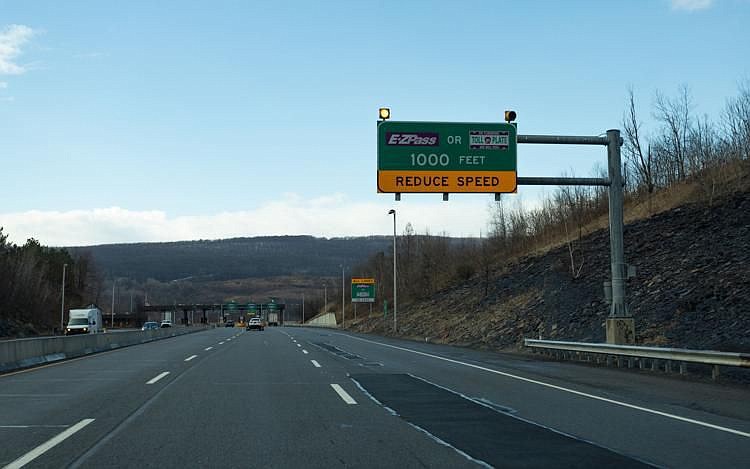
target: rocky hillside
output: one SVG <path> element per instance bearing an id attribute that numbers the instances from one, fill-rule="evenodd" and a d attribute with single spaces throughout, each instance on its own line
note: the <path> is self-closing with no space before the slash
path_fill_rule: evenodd
<path id="1" fill-rule="evenodd" d="M 625 225 L 626 262 L 637 267 L 637 277 L 629 280 L 626 291 L 629 305 L 635 318 L 638 344 L 750 352 L 750 192 L 746 190 L 714 201 L 710 208 L 704 203 L 689 204 Z M 597 230 L 578 242 L 585 258 L 579 278 L 573 278 L 567 245 L 555 248 L 541 255 L 526 257 L 491 272 L 491 285 L 486 296 L 483 280 L 476 276 L 453 288 L 442 291 L 429 300 L 399 306 L 400 334 L 417 339 L 495 349 L 516 348 L 527 338 L 586 341 L 605 341 L 604 322 L 609 310 L 603 299 L 602 281 L 609 279 L 609 245 L 608 230 Z M 365 332 L 390 333 L 381 316 L 358 321 L 352 328 Z"/>

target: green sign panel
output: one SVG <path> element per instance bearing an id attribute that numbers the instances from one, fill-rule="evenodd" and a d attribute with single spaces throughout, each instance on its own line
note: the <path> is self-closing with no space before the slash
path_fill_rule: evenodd
<path id="1" fill-rule="evenodd" d="M 354 303 L 360 302 L 367 303 L 375 303 L 375 280 L 370 278 L 352 278 L 351 285 L 351 301 Z"/>
<path id="2" fill-rule="evenodd" d="M 380 121 L 378 125 L 378 192 L 428 192 L 451 193 L 455 192 L 474 193 L 503 193 L 516 192 L 517 147 L 517 133 L 515 125 L 507 123 L 460 123 Z"/>

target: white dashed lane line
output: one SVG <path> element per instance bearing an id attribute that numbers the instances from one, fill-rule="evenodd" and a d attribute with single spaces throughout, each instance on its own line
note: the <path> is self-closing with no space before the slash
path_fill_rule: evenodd
<path id="1" fill-rule="evenodd" d="M 214 347 L 210 346 L 208 347 L 207 347 L 203 350 L 208 351 L 209 351 Z"/>
<path id="2" fill-rule="evenodd" d="M 220 342 L 219 341 L 219 345 L 221 345 L 225 343 L 224 341 Z"/>
<path id="3" fill-rule="evenodd" d="M 311 360 L 311 362 L 316 368 L 320 368 L 322 366 L 315 360 Z"/>
<path id="4" fill-rule="evenodd" d="M 163 372 L 158 375 L 150 380 L 145 383 L 147 384 L 153 384 L 160 380 L 169 374 L 171 373 L 167 371 L 165 372 Z"/>
<path id="5" fill-rule="evenodd" d="M 352 405 L 357 403 L 340 385 L 333 383 L 332 382 L 331 386 L 346 404 Z"/>
<path id="6" fill-rule="evenodd" d="M 302 351 L 304 354 L 308 354 L 309 352 L 308 351 L 303 349 Z"/>
<path id="7" fill-rule="evenodd" d="M 184 361 L 187 362 L 192 360 L 198 356 L 196 355 L 191 355 L 191 356 L 186 358 Z"/>

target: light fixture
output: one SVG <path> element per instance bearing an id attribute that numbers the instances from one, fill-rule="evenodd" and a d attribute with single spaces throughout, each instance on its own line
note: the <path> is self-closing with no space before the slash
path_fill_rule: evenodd
<path id="1" fill-rule="evenodd" d="M 504 114 L 505 116 L 505 121 L 509 123 L 515 121 L 517 116 L 516 112 L 511 110 L 506 110 Z"/>
<path id="2" fill-rule="evenodd" d="M 380 119 L 384 120 L 388 120 L 390 117 L 390 109 L 388 108 L 379 108 L 379 115 Z"/>

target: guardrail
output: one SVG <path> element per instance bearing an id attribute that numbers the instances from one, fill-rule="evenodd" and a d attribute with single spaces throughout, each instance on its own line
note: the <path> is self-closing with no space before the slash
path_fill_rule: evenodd
<path id="1" fill-rule="evenodd" d="M 127 346 L 134 345 L 204 330 L 206 327 L 176 327 L 142 331 L 127 331 L 115 333 L 85 334 L 79 335 L 17 339 L 0 341 L 0 373 L 18 369 L 25 368 Z"/>
<path id="2" fill-rule="evenodd" d="M 524 345 L 536 351 L 541 351 L 562 358 L 570 358 L 600 362 L 604 359 L 609 364 L 616 360 L 618 366 L 623 366 L 625 358 L 629 368 L 634 368 L 636 361 L 641 369 L 646 368 L 646 360 L 650 360 L 651 370 L 661 369 L 660 364 L 663 363 L 666 372 L 670 372 L 673 361 L 679 363 L 679 370 L 681 374 L 686 373 L 687 363 L 696 363 L 712 365 L 712 378 L 716 379 L 719 375 L 719 366 L 733 366 L 750 368 L 750 355 L 740 353 L 700 350 L 621 345 L 594 343 L 587 343 L 545 340 L 525 339 Z"/>

